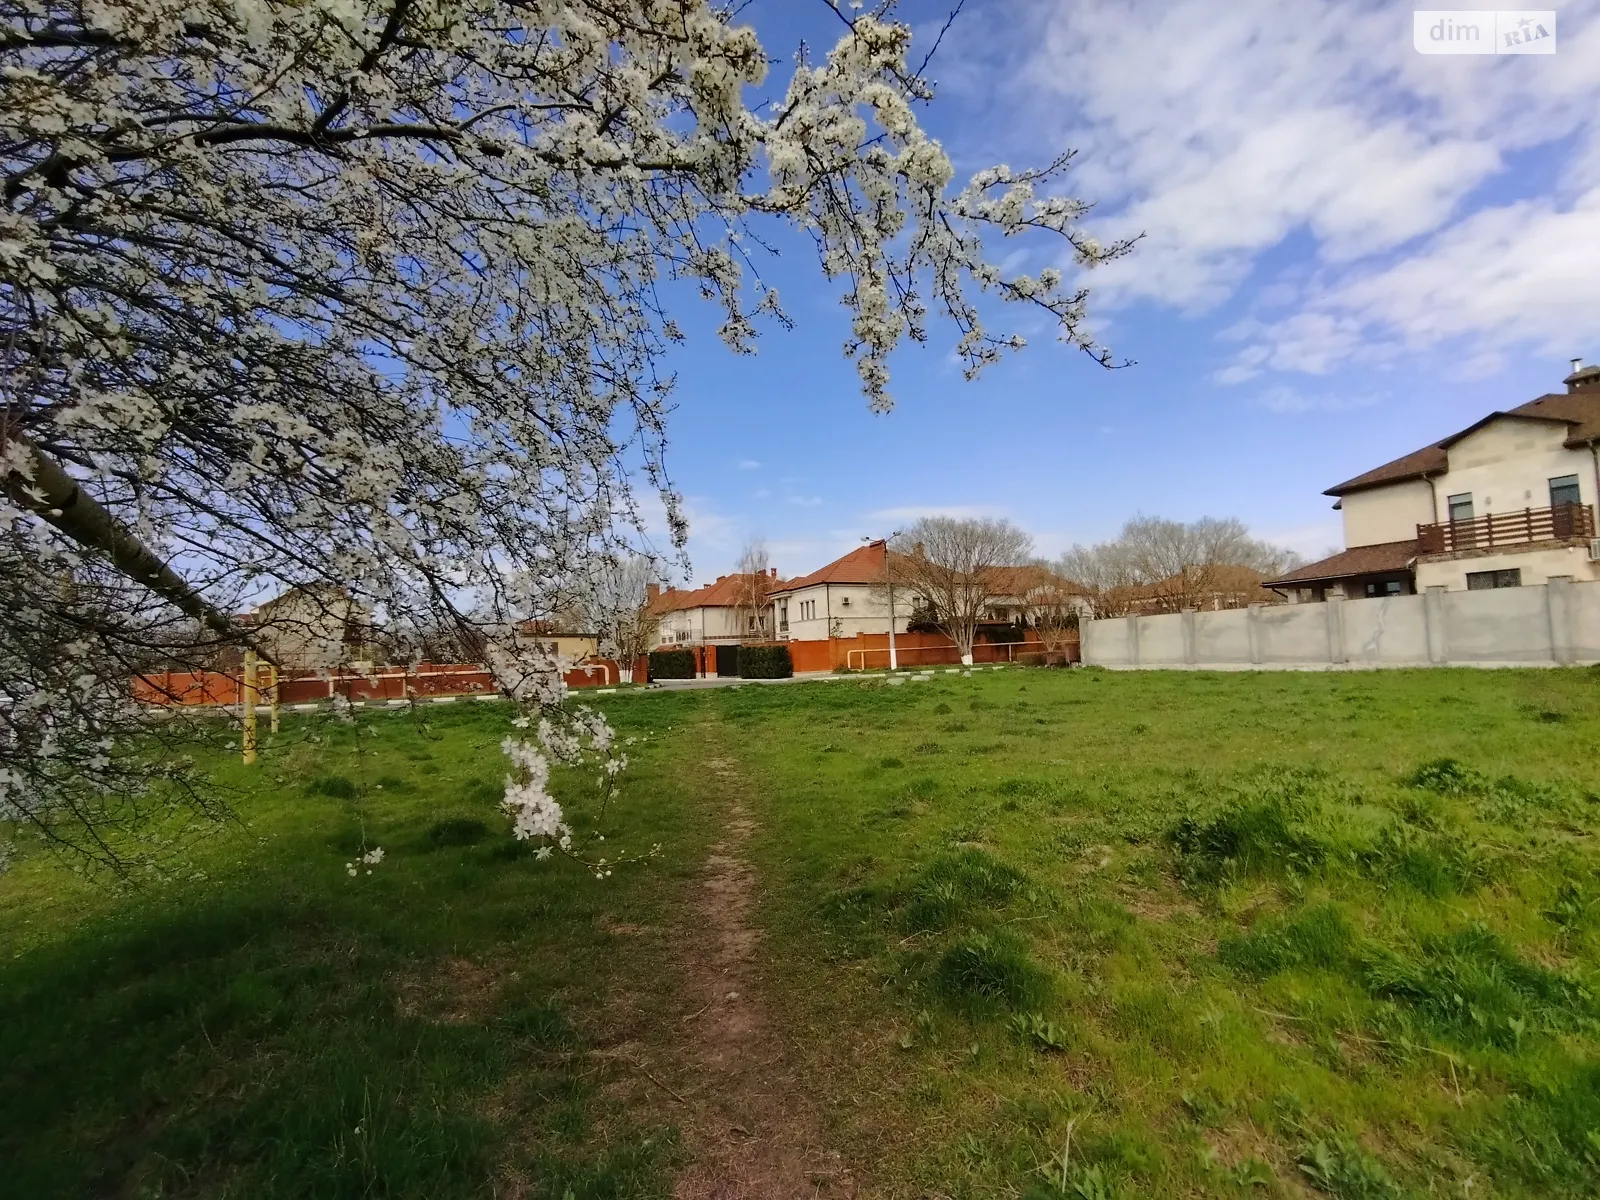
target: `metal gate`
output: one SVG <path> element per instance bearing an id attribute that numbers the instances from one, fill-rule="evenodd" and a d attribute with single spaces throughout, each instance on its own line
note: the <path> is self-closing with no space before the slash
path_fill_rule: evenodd
<path id="1" fill-rule="evenodd" d="M 739 647 L 735 645 L 715 645 L 715 654 L 714 667 L 716 676 L 734 677 L 738 675 L 738 653 Z"/>

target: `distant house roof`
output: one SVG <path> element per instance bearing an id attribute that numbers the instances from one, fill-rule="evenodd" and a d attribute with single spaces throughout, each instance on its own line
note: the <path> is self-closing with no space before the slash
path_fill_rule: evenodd
<path id="1" fill-rule="evenodd" d="M 1046 589 L 1057 589 L 1072 594 L 1087 595 L 1087 589 L 1080 584 L 1056 573 L 1044 566 L 1035 563 L 1021 566 L 1005 566 L 991 568 L 988 574 L 991 589 L 998 596 L 1025 597 L 1034 592 Z"/>
<path id="2" fill-rule="evenodd" d="M 1561 394 L 1548 394 L 1509 410 L 1492 413 L 1457 433 L 1330 488 L 1324 494 L 1334 496 L 1443 473 L 1448 467 L 1448 448 L 1456 442 L 1495 420 L 1507 417 L 1565 422 L 1569 427 L 1565 443 L 1570 447 L 1580 447 L 1600 439 L 1600 388 Z"/>
<path id="3" fill-rule="evenodd" d="M 277 607 L 297 597 L 308 597 L 324 604 L 339 601 L 349 601 L 351 597 L 348 589 L 342 585 L 328 582 L 314 582 L 306 584 L 293 586 L 276 596 L 258 605 L 255 611 L 257 618 L 269 613 Z"/>
<path id="4" fill-rule="evenodd" d="M 651 604 L 651 611 L 657 615 L 703 607 L 737 607 L 752 580 L 759 580 L 757 575 L 737 574 L 722 576 L 712 583 L 693 590 L 669 588 L 661 592 Z M 768 595 L 787 586 L 773 575 L 766 578 Z"/>
<path id="5" fill-rule="evenodd" d="M 885 541 L 879 540 L 857 548 L 808 575 L 779 584 L 771 589 L 772 594 L 782 594 L 824 584 L 871 584 L 884 582 L 886 564 L 889 552 Z"/>
<path id="6" fill-rule="evenodd" d="M 1356 576 L 1405 571 L 1419 552 L 1417 539 L 1410 539 L 1351 548 L 1319 561 L 1296 569 L 1277 579 L 1262 581 L 1261 587 L 1301 586 Z"/>
<path id="7" fill-rule="evenodd" d="M 771 589 L 771 595 L 784 594 L 819 585 L 879 584 L 885 581 L 889 559 L 901 557 L 888 549 L 885 541 L 877 540 L 853 550 L 808 575 L 785 582 Z M 1041 587 L 1064 585 L 1070 591 L 1085 593 L 1087 589 L 1038 565 L 991 567 L 991 587 L 996 595 L 1023 596 Z"/>

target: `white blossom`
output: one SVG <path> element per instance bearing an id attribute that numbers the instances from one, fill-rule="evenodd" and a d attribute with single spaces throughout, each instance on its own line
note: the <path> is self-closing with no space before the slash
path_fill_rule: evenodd
<path id="1" fill-rule="evenodd" d="M 0 407 L 0 576 L 9 608 L 0 641 L 0 815 L 60 833 L 54 813 L 88 815 L 117 795 L 133 807 L 169 767 L 129 769 L 124 748 L 150 727 L 127 697 L 128 675 L 151 667 L 203 665 L 230 636 L 224 615 L 287 586 L 333 585 L 381 616 L 401 658 L 441 633 L 488 663 L 500 689 L 532 713 L 560 710 L 566 691 L 551 656 L 517 630 L 595 560 L 615 561 L 640 523 L 633 480 L 659 491 L 675 547 L 687 528 L 662 457 L 672 385 L 661 358 L 684 332 L 662 305 L 664 282 L 687 281 L 719 307 L 723 340 L 747 350 L 763 316 L 782 318 L 776 294 L 751 273 L 749 225 L 784 220 L 811 236 L 824 274 L 840 281 L 851 328 L 845 344 L 874 410 L 890 407 L 888 356 L 904 339 L 925 340 L 930 310 L 951 320 L 969 374 L 1016 342 L 984 330 L 973 287 L 1050 312 L 1065 340 L 1108 362 L 1084 325 L 1085 294 L 1052 269 L 1016 282 L 986 260 L 983 234 L 1044 230 L 1065 236 L 1074 273 L 1124 251 L 1081 234 L 1082 202 L 1051 194 L 1068 158 L 1037 171 L 984 171 L 953 193 L 950 157 L 920 128 L 914 107 L 932 92 L 906 65 L 910 31 L 879 16 L 848 16 L 839 43 L 774 89 L 756 34 L 709 0 L 4 0 L 0 5 Z M 567 838 L 541 753 L 518 740 L 507 796 L 519 837 Z M 55 463 L 118 524 L 97 538 L 41 488 L 41 463 Z M 609 733 L 579 717 L 569 733 L 535 724 L 547 753 L 565 762 L 574 735 L 605 757 Z M 180 583 L 130 575 L 123 550 L 136 542 Z"/>

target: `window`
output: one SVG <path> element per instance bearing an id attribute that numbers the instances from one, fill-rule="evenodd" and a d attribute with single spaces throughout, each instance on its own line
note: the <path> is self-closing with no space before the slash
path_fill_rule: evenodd
<path id="1" fill-rule="evenodd" d="M 1468 590 L 1484 590 L 1517 587 L 1521 587 L 1520 569 L 1468 572 L 1466 578 Z"/>
<path id="2" fill-rule="evenodd" d="M 1408 594 L 1403 580 L 1389 580 L 1387 581 L 1370 581 L 1365 584 L 1365 597 L 1372 598 Z"/>
<path id="3" fill-rule="evenodd" d="M 1474 516 L 1472 493 L 1465 493 L 1448 497 L 1448 513 L 1450 522 L 1471 521 Z"/>
<path id="4" fill-rule="evenodd" d="M 1576 505 L 1582 501 L 1577 474 L 1548 479 L 1550 506 L 1555 508 L 1567 505 Z"/>

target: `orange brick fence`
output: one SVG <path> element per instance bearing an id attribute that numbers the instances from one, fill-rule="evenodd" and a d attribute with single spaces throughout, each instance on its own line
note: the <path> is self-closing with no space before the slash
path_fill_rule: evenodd
<path id="1" fill-rule="evenodd" d="M 312 703 L 341 695 L 353 701 L 378 701 L 495 694 L 496 688 L 491 673 L 478 664 L 422 664 L 414 668 L 384 667 L 365 672 L 345 671 L 287 671 L 280 680 L 279 702 L 285 705 Z M 233 706 L 240 702 L 241 677 L 223 672 L 165 672 L 136 677 L 131 681 L 134 698 L 143 703 L 162 706 Z M 563 675 L 569 688 L 615 686 L 621 676 L 616 662 L 596 659 L 574 666 Z M 262 671 L 263 700 L 269 672 Z"/>

